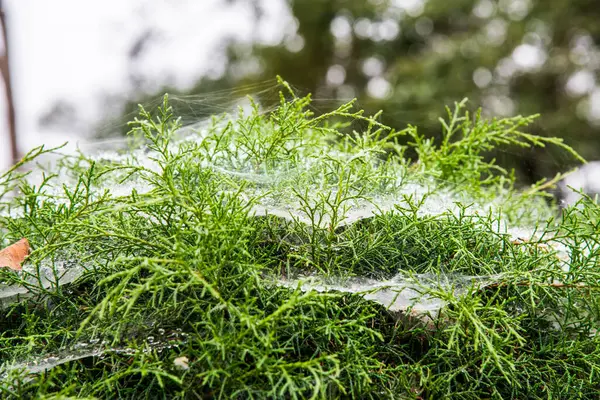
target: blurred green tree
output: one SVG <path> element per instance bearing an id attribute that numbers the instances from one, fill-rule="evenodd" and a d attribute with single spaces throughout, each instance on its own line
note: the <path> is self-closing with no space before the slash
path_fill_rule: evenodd
<path id="1" fill-rule="evenodd" d="M 398 127 L 413 123 L 433 137 L 439 133 L 437 118 L 444 106 L 468 96 L 473 108 L 481 106 L 485 114 L 498 116 L 542 114 L 531 130 L 536 134 L 562 137 L 587 159 L 600 159 L 600 88 L 596 83 L 600 66 L 600 23 L 600 8 L 594 0 L 453 0 L 296 0 L 289 3 L 297 23 L 296 29 L 277 46 L 254 45 L 250 50 L 231 43 L 227 73 L 217 81 L 203 80 L 190 92 L 199 93 L 218 88 L 231 88 L 272 78 L 278 73 L 302 91 L 312 92 L 324 111 L 336 103 L 357 96 L 360 106 L 372 113 L 382 108 L 385 123 Z M 519 152 L 492 154 L 505 165 L 513 165 L 527 183 L 572 167 L 576 161 L 564 155 L 545 149 L 525 150 Z M 258 59 L 259 69 L 246 72 L 239 66 Z M 253 2 L 258 19 L 265 3 L 257 0 L 237 0 Z"/>

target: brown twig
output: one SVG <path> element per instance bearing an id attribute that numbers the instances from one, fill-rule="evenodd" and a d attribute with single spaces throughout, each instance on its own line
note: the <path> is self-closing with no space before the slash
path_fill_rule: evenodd
<path id="1" fill-rule="evenodd" d="M 599 289 L 600 286 L 594 285 L 588 285 L 580 283 L 569 284 L 557 282 L 549 283 L 545 284 L 539 283 L 534 283 L 532 284 L 536 286 L 541 287 L 562 288 L 589 289 Z M 484 286 L 490 288 L 494 288 L 506 286 L 528 286 L 532 285 L 531 282 L 519 282 L 515 283 L 503 282 L 497 282 Z"/>
<path id="2" fill-rule="evenodd" d="M 7 36 L 6 21 L 4 9 L 0 0 L 0 21 L 2 32 L 4 46 L 5 50 L 3 55 L 0 58 L 0 69 L 5 85 L 5 91 L 7 102 L 7 111 L 9 134 L 9 141 L 12 160 L 14 162 L 18 161 L 19 157 L 19 153 L 17 145 L 16 122 L 15 118 L 14 101 L 11 82 L 9 60 L 9 52 Z"/>

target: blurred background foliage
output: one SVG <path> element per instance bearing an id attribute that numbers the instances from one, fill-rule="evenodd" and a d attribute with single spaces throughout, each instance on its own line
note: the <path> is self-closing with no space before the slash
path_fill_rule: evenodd
<path id="1" fill-rule="evenodd" d="M 528 131 L 541 135 L 562 137 L 588 160 L 600 158 L 600 87 L 596 85 L 600 64 L 600 4 L 595 0 L 298 0 L 289 2 L 296 24 L 277 45 L 228 43 L 228 60 L 225 72 L 218 78 L 203 78 L 188 93 L 197 94 L 223 89 L 242 87 L 280 75 L 303 93 L 312 92 L 324 112 L 339 103 L 357 96 L 359 106 L 371 113 L 384 109 L 383 122 L 397 128 L 410 124 L 417 125 L 422 132 L 435 136 L 439 133 L 438 117 L 443 115 L 445 106 L 468 96 L 472 110 L 482 106 L 485 116 L 542 115 Z M 573 167 L 577 161 L 556 149 L 513 150 L 492 154 L 503 166 L 513 166 L 522 182 L 529 183 Z M 252 2 L 258 20 L 268 3 L 248 0 Z"/>

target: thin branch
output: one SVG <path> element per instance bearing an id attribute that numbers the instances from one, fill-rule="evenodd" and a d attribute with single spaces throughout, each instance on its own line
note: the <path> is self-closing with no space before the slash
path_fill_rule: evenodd
<path id="1" fill-rule="evenodd" d="M 4 44 L 5 52 L 0 58 L 0 69 L 5 85 L 5 91 L 7 103 L 7 112 L 9 132 L 9 140 L 12 162 L 18 161 L 19 157 L 19 153 L 17 143 L 16 123 L 14 105 L 14 100 L 12 91 L 9 60 L 9 52 L 7 36 L 6 21 L 5 12 L 0 1 L 0 21 L 2 32 L 2 39 Z"/>

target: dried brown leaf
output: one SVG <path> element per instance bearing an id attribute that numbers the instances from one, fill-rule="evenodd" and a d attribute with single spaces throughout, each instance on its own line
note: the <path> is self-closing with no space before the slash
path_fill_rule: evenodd
<path id="1" fill-rule="evenodd" d="M 0 267 L 7 267 L 13 270 L 17 270 L 18 271 L 22 269 L 21 265 L 29 253 L 30 247 L 28 240 L 25 237 L 17 242 L 7 247 L 0 251 Z"/>

